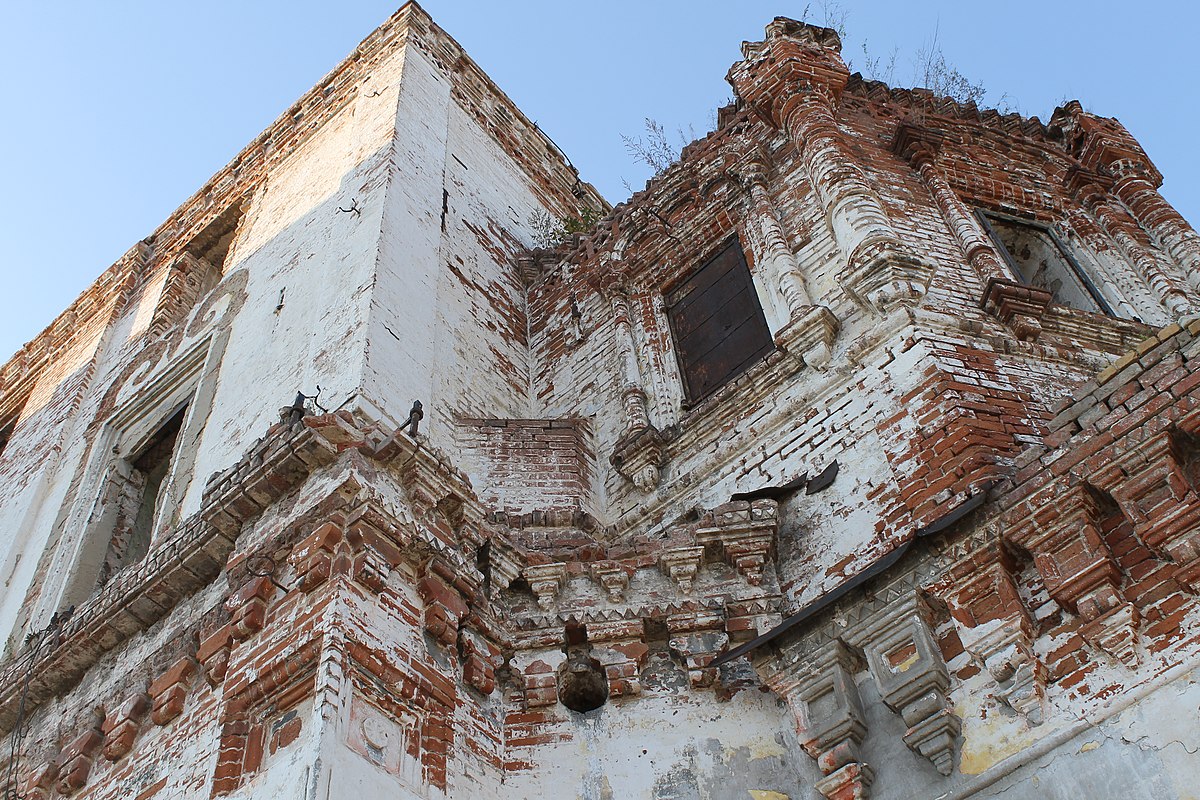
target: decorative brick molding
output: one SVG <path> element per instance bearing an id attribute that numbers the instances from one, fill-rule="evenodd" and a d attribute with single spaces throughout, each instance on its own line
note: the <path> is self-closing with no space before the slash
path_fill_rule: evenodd
<path id="1" fill-rule="evenodd" d="M 1141 226 L 1153 233 L 1162 241 L 1177 263 L 1181 265 L 1193 290 L 1200 289 L 1200 236 L 1157 190 L 1164 180 L 1142 148 L 1117 119 L 1101 117 L 1085 112 L 1078 101 L 1070 101 L 1055 111 L 1050 123 L 1063 129 L 1068 150 L 1076 156 L 1085 168 L 1112 177 L 1114 194 L 1131 211 Z"/>
<path id="2" fill-rule="evenodd" d="M 936 206 L 970 263 L 981 279 L 987 283 L 989 292 L 994 281 L 1007 281 L 1009 275 L 995 249 L 967 206 L 958 196 L 937 164 L 937 157 L 946 135 L 942 132 L 907 121 L 898 124 L 892 144 L 892 151 L 912 166 L 928 188 Z M 1037 338 L 1038 328 L 1017 332 L 1020 338 Z M 983 307 L 996 314 L 998 309 L 993 300 L 990 304 L 986 290 Z"/>
<path id="3" fill-rule="evenodd" d="M 132 750 L 134 741 L 141 728 L 143 719 L 151 707 L 153 702 L 150 696 L 144 693 L 138 693 L 131 696 L 106 716 L 101 728 L 104 738 L 103 755 L 110 761 L 117 761 Z"/>
<path id="4" fill-rule="evenodd" d="M 922 301 L 933 269 L 904 246 L 888 218 L 881 200 L 845 147 L 833 112 L 850 75 L 840 56 L 840 42 L 835 34 L 818 34 L 815 26 L 782 23 L 768 27 L 765 41 L 744 46 L 745 60 L 731 68 L 728 79 L 744 102 L 761 108 L 777 126 L 786 132 L 799 153 L 831 227 L 847 259 L 847 268 L 839 278 L 844 289 L 867 307 L 882 314 L 897 306 L 913 306 Z"/>
<path id="5" fill-rule="evenodd" d="M 1162 266 L 1144 239 L 1145 235 L 1138 223 L 1120 203 L 1114 201 L 1111 192 L 1114 182 L 1113 177 L 1080 167 L 1069 170 L 1064 181 L 1064 188 L 1078 199 L 1100 224 L 1105 232 L 1116 241 L 1135 270 L 1119 270 L 1115 277 L 1130 298 L 1136 299 L 1139 294 L 1136 284 L 1144 284 L 1153 291 L 1157 299 L 1177 318 L 1195 312 L 1195 305 L 1188 296 L 1187 284 Z"/>
<path id="6" fill-rule="evenodd" d="M 60 794 L 70 796 L 85 785 L 94 762 L 96 753 L 105 739 L 103 733 L 97 729 L 91 729 L 82 733 L 65 746 L 58 760 L 61 765 L 58 771 L 56 787 Z"/>
<path id="7" fill-rule="evenodd" d="M 821 370 L 829 363 L 833 344 L 841 325 L 829 307 L 814 304 L 807 289 L 804 274 L 784 232 L 783 221 L 771 197 L 769 181 L 769 159 L 761 149 L 756 148 L 740 157 L 741 163 L 733 167 L 749 197 L 748 217 L 742 226 L 754 248 L 757 261 L 768 280 L 764 288 L 769 297 L 763 308 L 775 318 L 769 320 L 777 344 L 800 356 L 806 364 Z M 775 299 L 776 295 L 782 299 L 782 305 Z"/>
<path id="8" fill-rule="evenodd" d="M 148 693 L 152 703 L 151 718 L 157 726 L 167 725 L 181 714 L 189 692 L 191 680 L 196 668 L 196 661 L 189 656 L 180 659 L 149 685 Z"/>
<path id="9" fill-rule="evenodd" d="M 1054 296 L 1049 292 L 1002 278 L 990 278 L 987 283 L 982 300 L 982 307 L 1007 324 L 1018 338 L 1024 341 L 1032 341 L 1038 339 L 1042 332 L 1042 320 Z"/>
<path id="10" fill-rule="evenodd" d="M 815 760 L 823 776 L 815 786 L 828 800 L 868 800 L 875 772 L 862 758 L 859 749 L 868 730 L 854 675 L 860 671 L 860 660 L 844 643 L 835 640 L 830 646 L 807 660 L 779 660 L 769 666 L 764 678 L 767 685 L 787 703 L 793 715 L 802 748 Z"/>

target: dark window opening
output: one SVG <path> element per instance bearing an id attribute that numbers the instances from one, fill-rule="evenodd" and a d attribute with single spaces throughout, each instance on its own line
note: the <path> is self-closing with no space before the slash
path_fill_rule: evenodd
<path id="1" fill-rule="evenodd" d="M 1038 224 L 980 211 L 978 215 L 1015 278 L 1026 285 L 1051 292 L 1053 302 L 1082 310 L 1112 315 L 1112 310 L 1091 281 L 1085 271 L 1053 229 Z"/>
<path id="2" fill-rule="evenodd" d="M 774 344 L 756 293 L 739 239 L 735 237 L 724 244 L 719 252 L 703 264 L 687 279 L 666 296 L 667 313 L 683 375 L 688 403 L 694 403 L 708 396 L 743 373 L 774 349 Z"/>
<path id="3" fill-rule="evenodd" d="M 0 455 L 2 455 L 12 434 L 15 423 L 6 424 L 0 423 Z"/>
<path id="4" fill-rule="evenodd" d="M 197 259 L 204 262 L 214 269 L 218 277 L 223 273 L 230 250 L 239 226 L 244 215 L 241 202 L 235 202 L 222 212 L 187 244 L 186 251 Z"/>
<path id="5" fill-rule="evenodd" d="M 115 526 L 100 571 L 98 585 L 102 586 L 122 567 L 142 560 L 148 553 L 154 537 L 154 524 L 160 513 L 164 487 L 174 460 L 178 438 L 188 407 L 184 405 L 162 424 L 135 456 L 117 466 L 121 477 L 114 483 L 116 510 Z"/>

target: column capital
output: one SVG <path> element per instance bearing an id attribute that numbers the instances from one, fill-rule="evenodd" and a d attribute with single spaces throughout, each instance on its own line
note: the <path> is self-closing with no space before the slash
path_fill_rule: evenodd
<path id="1" fill-rule="evenodd" d="M 927 161 L 933 161 L 940 150 L 945 134 L 937 130 L 914 124 L 910 122 L 901 122 L 898 126 L 892 142 L 892 152 L 915 167 Z"/>

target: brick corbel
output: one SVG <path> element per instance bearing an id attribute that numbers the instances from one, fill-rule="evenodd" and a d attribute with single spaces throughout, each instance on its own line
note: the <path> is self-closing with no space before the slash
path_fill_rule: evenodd
<path id="1" fill-rule="evenodd" d="M 484 695 L 490 695 L 496 688 L 496 669 L 502 662 L 501 650 L 481 635 L 472 631 L 463 631 L 460 637 L 459 651 L 463 666 L 463 680 Z"/>
<path id="2" fill-rule="evenodd" d="M 423 628 L 437 640 L 448 647 L 455 647 L 458 640 L 460 623 L 469 611 L 468 604 L 456 583 L 454 569 L 436 557 L 427 564 L 424 576 L 418 584 L 418 590 L 425 603 Z"/>
<path id="3" fill-rule="evenodd" d="M 60 767 L 56 786 L 59 793 L 66 795 L 73 794 L 85 785 L 95 759 L 95 755 L 103 742 L 104 736 L 99 729 L 89 729 L 78 736 L 64 748 L 59 758 Z"/>
<path id="4" fill-rule="evenodd" d="M 1011 523 L 1006 538 L 1032 554 L 1035 565 L 1052 598 L 1082 618 L 1081 635 L 1093 646 L 1131 668 L 1137 665 L 1137 611 L 1124 597 L 1120 589 L 1121 573 L 1099 530 L 1099 512 L 1096 499 L 1083 484 L 1068 487 L 1053 486 L 1022 507 L 1029 514 L 1018 522 Z"/>
<path id="5" fill-rule="evenodd" d="M 205 679 L 210 685 L 215 687 L 224 681 L 228 668 L 231 651 L 234 641 L 232 625 L 226 624 L 202 639 L 197 650 L 196 658 L 202 669 Z"/>
<path id="6" fill-rule="evenodd" d="M 762 582 L 765 566 L 771 554 L 778 525 L 778 504 L 769 498 L 750 501 L 734 501 L 717 507 L 705 515 L 696 528 L 697 542 L 702 546 L 712 542 L 718 544 L 726 561 L 752 585 L 759 586 Z"/>
<path id="7" fill-rule="evenodd" d="M 152 702 L 151 718 L 156 725 L 164 726 L 180 715 L 186 702 L 190 681 L 196 667 L 196 661 L 190 657 L 183 657 L 150 684 L 148 692 Z"/>
<path id="8" fill-rule="evenodd" d="M 872 769 L 863 759 L 859 750 L 868 730 L 854 676 L 859 669 L 859 657 L 841 641 L 835 640 L 809 659 L 795 660 L 782 656 L 769 666 L 759 664 L 758 669 L 768 687 L 786 702 L 792 713 L 802 748 L 815 760 L 823 776 L 816 784 L 818 791 L 829 800 L 868 800 L 874 776 Z"/>
<path id="9" fill-rule="evenodd" d="M 234 638 L 238 641 L 243 641 L 264 628 L 268 603 L 274 592 L 275 587 L 270 576 L 256 576 L 251 578 L 227 599 L 225 604 L 232 617 L 231 630 Z"/>
<path id="10" fill-rule="evenodd" d="M 304 593 L 310 593 L 330 579 L 333 575 L 347 571 L 348 559 L 342 548 L 344 537 L 342 527 L 334 522 L 326 522 L 317 527 L 312 533 L 294 547 L 288 559 L 295 569 L 298 586 Z M 340 555 L 344 563 L 337 564 Z"/>
<path id="11" fill-rule="evenodd" d="M 1192 592 L 1200 592 L 1200 495 L 1184 467 L 1185 460 L 1183 435 L 1172 429 L 1165 429 L 1138 443 L 1127 442 L 1128 452 L 1113 461 L 1126 476 L 1108 489 L 1133 525 L 1135 533 L 1143 543 L 1161 557 L 1171 560 L 1177 565 L 1174 574 L 1176 580 Z"/>
<path id="12" fill-rule="evenodd" d="M 1046 670 L 1033 649 L 1034 626 L 1014 581 L 1012 557 L 997 540 L 992 539 L 951 566 L 929 590 L 947 603 L 964 648 L 993 681 L 991 695 L 1035 726 L 1042 723 Z"/>
<path id="13" fill-rule="evenodd" d="M 846 643 L 863 650 L 869 670 L 886 705 L 902 717 L 907 727 L 903 740 L 913 752 L 930 760 L 941 775 L 949 776 L 953 770 L 961 722 L 953 712 L 949 698 L 950 676 L 931 629 L 929 609 L 920 594 L 914 591 L 876 612 L 846 634 Z"/>
<path id="14" fill-rule="evenodd" d="M 59 774 L 61 763 L 59 758 L 52 758 L 36 768 L 29 774 L 24 783 L 24 791 L 22 797 L 26 800 L 48 800 L 53 792 L 55 781 Z"/>
<path id="15" fill-rule="evenodd" d="M 632 696 L 641 694 L 642 688 L 639 674 L 649 651 L 648 645 L 638 639 L 622 642 L 606 642 L 601 646 L 593 647 L 592 656 L 598 659 L 603 666 L 608 680 L 610 697 Z"/>
<path id="16" fill-rule="evenodd" d="M 104 756 L 110 761 L 117 761 L 131 750 L 144 718 L 152 704 L 150 697 L 144 693 L 137 693 L 130 697 L 106 716 L 101 728 L 105 738 L 103 749 Z"/>

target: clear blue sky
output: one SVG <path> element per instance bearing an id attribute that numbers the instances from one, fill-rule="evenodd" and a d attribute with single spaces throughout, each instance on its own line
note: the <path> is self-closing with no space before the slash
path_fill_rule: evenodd
<path id="1" fill-rule="evenodd" d="M 125 1 L 41 3 L 6 0 L 0 8 L 0 65 L 7 79 L 0 144 L 5 189 L 0 195 L 0 269 L 3 309 L 0 319 L 0 362 L 40 331 L 106 267 L 160 222 L 398 7 L 398 0 L 337 3 L 288 0 Z M 590 3 L 425 1 L 423 6 L 569 155 L 584 175 L 614 204 L 627 197 L 623 182 L 639 188 L 648 174 L 625 153 L 620 135 L 641 133 L 643 117 L 654 117 L 668 128 L 707 132 L 712 111 L 732 94 L 723 78 L 744 39 L 760 39 L 763 26 L 775 15 L 801 17 L 807 4 L 790 0 L 711 3 L 648 0 Z M 1007 93 L 1025 114 L 1045 118 L 1062 99 L 1079 98 L 1091 111 L 1120 118 L 1141 141 L 1166 177 L 1163 193 L 1188 218 L 1200 225 L 1200 160 L 1193 140 L 1197 126 L 1200 8 L 1180 0 L 1125 3 L 1010 0 L 1006 3 L 843 0 L 848 34 L 843 54 L 861 66 L 863 42 L 877 55 L 901 48 L 893 84 L 913 85 L 912 55 L 936 32 L 949 61 L 970 78 L 987 86 L 993 101 Z M 822 1 L 807 3 L 811 21 L 823 21 Z"/>

